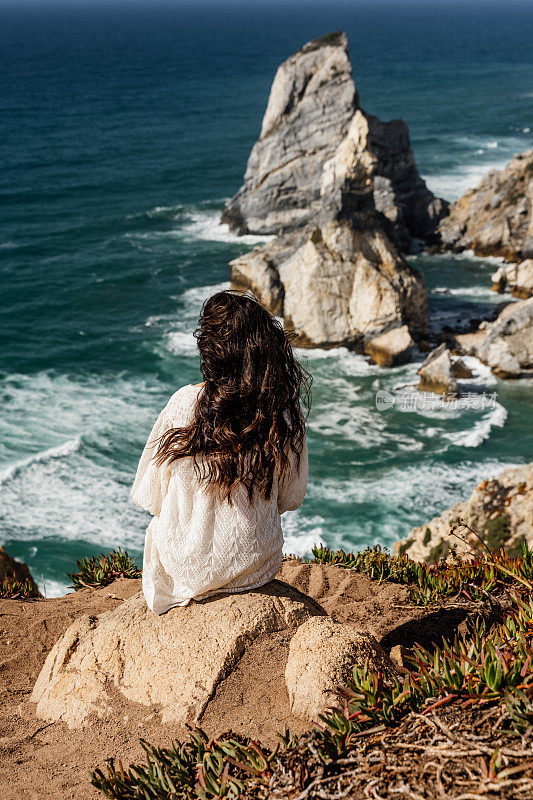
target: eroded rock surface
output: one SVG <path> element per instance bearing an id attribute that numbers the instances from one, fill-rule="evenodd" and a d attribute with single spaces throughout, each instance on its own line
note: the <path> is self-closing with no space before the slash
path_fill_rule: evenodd
<path id="1" fill-rule="evenodd" d="M 461 519 L 480 535 L 492 550 L 504 546 L 514 552 L 518 550 L 521 541 L 526 541 L 531 548 L 533 544 L 533 463 L 519 467 L 505 470 L 496 478 L 480 482 L 468 500 L 458 503 L 427 523 L 413 529 L 405 540 L 396 544 L 394 552 L 405 551 L 412 559 L 434 561 L 447 555 L 452 544 L 460 553 L 472 552 L 472 546 L 479 547 L 479 540 L 464 527 L 457 531 L 464 541 L 450 536 L 450 527 L 454 520 Z"/>
<path id="2" fill-rule="evenodd" d="M 533 373 L 533 297 L 527 300 L 511 303 L 503 309 L 495 321 L 491 323 L 484 323 L 475 333 L 458 335 L 454 338 L 460 348 L 467 354 L 475 356 L 490 367 L 493 373 L 502 378 L 511 378 L 530 377 Z"/>
<path id="3" fill-rule="evenodd" d="M 450 397 L 459 397 L 459 390 L 456 377 L 467 376 L 470 371 L 460 359 L 456 362 L 446 344 L 441 344 L 429 354 L 417 372 L 420 378 L 418 390 L 440 394 Z"/>
<path id="4" fill-rule="evenodd" d="M 502 264 L 492 276 L 492 290 L 501 293 L 503 293 L 508 285 L 511 295 L 523 299 L 529 299 L 533 294 L 533 259 L 527 259 L 518 264 Z"/>
<path id="5" fill-rule="evenodd" d="M 64 720 L 71 728 L 83 724 L 90 715 L 108 716 L 112 709 L 111 685 L 128 700 L 160 708 L 162 722 L 191 723 L 197 722 L 219 683 L 242 656 L 247 646 L 260 635 L 296 627 L 314 615 L 325 614 L 316 602 L 280 581 L 274 581 L 259 591 L 225 596 L 175 609 L 162 616 L 154 615 L 148 608 L 141 592 L 114 609 L 99 616 L 84 616 L 71 625 L 49 654 L 33 690 L 32 699 L 37 705 L 37 715 L 48 721 Z"/>
<path id="6" fill-rule="evenodd" d="M 302 345 L 347 345 L 362 350 L 371 339 L 405 327 L 415 339 L 427 330 L 427 294 L 421 274 L 407 264 L 401 253 L 409 248 L 412 237 L 433 241 L 438 224 L 448 205 L 434 197 L 418 174 L 405 123 L 400 120 L 385 123 L 361 110 L 352 77 L 346 37 L 340 32 L 309 43 L 280 66 L 274 80 L 260 136 L 251 152 L 242 189 L 227 203 L 222 220 L 238 233 L 278 234 L 276 239 L 231 262 L 232 287 L 251 290 L 272 312 L 284 317 L 286 325 L 295 329 Z"/>
<path id="7" fill-rule="evenodd" d="M 336 690 L 345 684 L 356 664 L 361 667 L 368 661 L 370 668 L 380 672 L 394 671 L 394 667 L 388 656 L 373 637 L 353 626 L 333 621 L 330 617 L 312 618 L 301 625 L 291 640 L 285 676 L 291 711 L 295 715 L 311 721 L 318 720 L 318 716 L 336 703 Z"/>
<path id="8" fill-rule="evenodd" d="M 517 156 L 502 170 L 494 170 L 488 173 L 477 188 L 470 190 L 450 207 L 449 215 L 442 220 L 439 229 L 443 248 L 457 251 L 472 250 L 479 256 L 502 256 L 513 263 L 533 257 L 533 149 Z"/>

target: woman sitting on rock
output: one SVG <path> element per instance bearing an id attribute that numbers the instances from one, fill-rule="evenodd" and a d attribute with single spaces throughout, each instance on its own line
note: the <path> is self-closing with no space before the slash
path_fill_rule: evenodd
<path id="1" fill-rule="evenodd" d="M 131 493 L 134 502 L 154 515 L 146 533 L 142 584 L 148 606 L 157 614 L 218 593 L 233 593 L 257 588 L 272 580 L 281 565 L 283 538 L 280 515 L 301 506 L 307 485 L 307 449 L 304 418 L 299 401 L 308 408 L 310 379 L 294 359 L 290 339 L 275 318 L 250 296 L 222 290 L 205 302 L 196 334 L 204 383 L 182 387 L 173 395 L 157 419 L 141 458 Z"/>

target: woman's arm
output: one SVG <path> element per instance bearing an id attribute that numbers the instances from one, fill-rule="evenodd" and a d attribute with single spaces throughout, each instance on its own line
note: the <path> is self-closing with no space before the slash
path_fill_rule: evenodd
<path id="1" fill-rule="evenodd" d="M 307 440 L 304 434 L 302 451 L 300 455 L 299 466 L 297 461 L 297 457 L 291 447 L 289 457 L 289 464 L 288 468 L 279 484 L 278 491 L 278 512 L 282 515 L 285 511 L 296 510 L 302 503 L 306 494 L 308 479 L 308 455 Z"/>
<path id="2" fill-rule="evenodd" d="M 153 427 L 140 459 L 135 478 L 130 494 L 135 504 L 148 511 L 155 516 L 159 515 L 168 483 L 170 472 L 167 463 L 159 468 L 153 459 L 157 450 L 158 438 L 169 428 L 169 421 L 167 417 L 167 408 L 165 407 L 157 419 Z"/>

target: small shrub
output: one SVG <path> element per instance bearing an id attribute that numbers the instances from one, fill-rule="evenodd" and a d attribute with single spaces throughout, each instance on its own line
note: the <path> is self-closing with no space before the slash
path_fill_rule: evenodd
<path id="1" fill-rule="evenodd" d="M 429 527 L 427 527 L 424 534 L 423 540 L 423 544 L 426 546 L 428 545 L 431 539 L 431 531 Z"/>
<path id="2" fill-rule="evenodd" d="M 327 34 L 310 42 L 301 49 L 301 52 L 311 52 L 325 46 L 335 46 L 340 44 L 343 35 L 342 31 L 335 31 Z"/>
<path id="3" fill-rule="evenodd" d="M 410 549 L 414 542 L 414 539 L 410 538 L 409 538 L 399 546 L 399 554 L 402 555 L 404 554 Z"/>
<path id="4" fill-rule="evenodd" d="M 510 517 L 506 514 L 492 518 L 484 526 L 482 538 L 491 550 L 498 550 L 505 545 L 511 536 L 510 523 Z"/>
<path id="5" fill-rule="evenodd" d="M 431 549 L 428 558 L 428 563 L 434 564 L 446 558 L 450 550 L 450 543 L 446 540 L 443 539 Z"/>
<path id="6" fill-rule="evenodd" d="M 143 572 L 135 565 L 135 560 L 125 551 L 119 550 L 91 557 L 86 557 L 77 562 L 78 570 L 67 574 L 72 582 L 72 586 L 76 591 L 85 588 L 96 588 L 105 586 L 120 577 L 131 578 L 139 578 Z"/>
<path id="7" fill-rule="evenodd" d="M 107 797 L 128 800 L 133 798 L 187 800 L 194 798 L 205 800 L 224 797 L 239 798 L 244 796 L 246 778 L 267 776 L 276 753 L 262 748 L 254 740 L 228 732 L 211 741 L 203 730 L 198 729 L 190 733 L 188 741 L 184 743 L 174 742 L 170 748 L 158 748 L 140 740 L 146 755 L 146 764 L 133 766 L 125 770 L 120 762 L 117 770 L 112 759 L 108 759 L 106 773 L 99 769 L 91 773 L 91 783 Z"/>
<path id="8" fill-rule="evenodd" d="M 323 240 L 322 233 L 320 229 L 321 228 L 316 228 L 311 235 L 311 242 L 314 244 L 318 244 L 322 242 Z"/>
<path id="9" fill-rule="evenodd" d="M 35 584 L 30 578 L 22 581 L 18 580 L 13 576 L 5 576 L 0 579 L 0 599 L 26 599 L 40 595 Z"/>

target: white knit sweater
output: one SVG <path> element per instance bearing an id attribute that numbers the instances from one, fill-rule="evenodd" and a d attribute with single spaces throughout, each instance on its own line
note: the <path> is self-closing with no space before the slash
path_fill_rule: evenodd
<path id="1" fill-rule="evenodd" d="M 283 539 L 280 514 L 298 508 L 304 499 L 307 485 L 308 461 L 306 442 L 297 469 L 295 455 L 291 454 L 291 467 L 279 485 L 276 478 L 270 499 L 266 501 L 256 493 L 251 504 L 244 486 L 238 487 L 233 496 L 233 503 L 220 501 L 212 489 L 200 484 L 194 471 L 192 458 L 185 458 L 159 468 L 152 458 L 155 452 L 154 442 L 169 428 L 186 426 L 192 419 L 196 400 L 203 387 L 186 385 L 173 395 L 157 419 L 141 457 L 131 492 L 133 501 L 154 515 L 146 532 L 142 577 L 143 591 L 149 607 L 159 615 L 176 606 L 187 605 L 191 599 L 199 600 L 219 592 L 232 593 L 260 587 L 275 577 L 281 563 Z"/>

